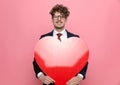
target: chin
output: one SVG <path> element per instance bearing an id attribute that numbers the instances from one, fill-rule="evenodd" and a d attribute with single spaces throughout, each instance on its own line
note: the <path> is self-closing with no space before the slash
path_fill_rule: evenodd
<path id="1" fill-rule="evenodd" d="M 57 26 L 54 28 L 59 29 L 63 29 L 65 27 L 63 26 L 59 26 L 61 27 Z"/>

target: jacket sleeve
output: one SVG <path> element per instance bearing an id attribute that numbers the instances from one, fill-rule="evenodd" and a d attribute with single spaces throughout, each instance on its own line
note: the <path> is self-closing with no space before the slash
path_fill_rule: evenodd
<path id="1" fill-rule="evenodd" d="M 88 66 L 88 62 L 87 62 L 83 69 L 79 72 L 79 73 L 83 75 L 83 79 L 87 78 L 86 77 L 86 74 Z"/>
<path id="2" fill-rule="evenodd" d="M 79 73 L 80 74 L 84 75 L 83 76 L 83 81 L 86 77 L 86 74 L 88 66 L 88 61 L 85 66 L 83 68 Z M 76 35 L 74 36 L 80 38 L 80 36 L 78 35 Z"/>
<path id="3" fill-rule="evenodd" d="M 34 57 L 33 63 L 34 71 L 36 75 L 36 76 L 38 79 L 37 74 L 40 72 L 44 72 L 40 69 L 42 68 L 39 68 L 38 63 L 37 65 L 36 61 Z"/>
<path id="4" fill-rule="evenodd" d="M 39 72 L 42 72 L 46 75 L 41 69 L 38 65 L 34 57 L 33 64 L 34 71 L 35 73 L 37 78 L 38 78 L 37 75 Z M 47 35 L 41 35 L 39 39 L 39 40 L 44 37 Z"/>

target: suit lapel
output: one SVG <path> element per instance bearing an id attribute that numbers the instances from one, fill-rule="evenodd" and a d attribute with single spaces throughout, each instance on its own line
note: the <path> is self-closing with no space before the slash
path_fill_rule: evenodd
<path id="1" fill-rule="evenodd" d="M 47 36 L 53 36 L 53 30 L 50 32 L 49 32 Z"/>
<path id="2" fill-rule="evenodd" d="M 67 38 L 70 38 L 71 36 L 71 35 L 66 29 L 67 34 Z"/>

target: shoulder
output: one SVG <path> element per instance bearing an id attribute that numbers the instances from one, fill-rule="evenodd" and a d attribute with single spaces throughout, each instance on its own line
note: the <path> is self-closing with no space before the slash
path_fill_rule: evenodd
<path id="1" fill-rule="evenodd" d="M 67 32 L 68 37 L 76 37 L 80 38 L 80 36 L 76 34 L 70 32 L 66 30 Z"/>
<path id="2" fill-rule="evenodd" d="M 39 39 L 41 39 L 47 36 L 53 36 L 53 31 L 52 31 L 50 32 L 49 32 L 45 34 L 41 35 Z"/>

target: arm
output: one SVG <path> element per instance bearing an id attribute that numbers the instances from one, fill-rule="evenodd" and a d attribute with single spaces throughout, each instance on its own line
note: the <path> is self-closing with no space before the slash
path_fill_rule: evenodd
<path id="1" fill-rule="evenodd" d="M 87 62 L 83 69 L 78 73 L 83 75 L 83 79 L 87 78 L 86 77 L 86 74 L 88 66 L 88 62 Z"/>
<path id="2" fill-rule="evenodd" d="M 41 72 L 43 72 L 39 67 L 37 63 L 36 62 L 35 58 L 34 57 L 33 63 L 34 71 L 36 75 L 37 79 L 39 76 L 38 74 Z"/>
<path id="3" fill-rule="evenodd" d="M 35 59 L 34 57 L 33 63 L 34 71 L 36 75 L 36 78 L 39 78 L 41 74 L 47 75 L 44 73 L 43 72 L 41 69 L 41 67 L 40 69 Z M 39 40 L 44 37 L 45 37 L 45 35 L 41 35 L 39 39 Z"/>
<path id="4" fill-rule="evenodd" d="M 36 78 L 40 79 L 43 84 L 44 85 L 49 85 L 47 84 L 52 85 L 54 85 L 52 84 L 56 81 L 54 80 L 50 77 L 45 74 L 41 69 L 40 67 L 39 69 L 38 63 L 37 65 L 36 61 L 34 57 L 33 65 L 36 76 Z"/>

